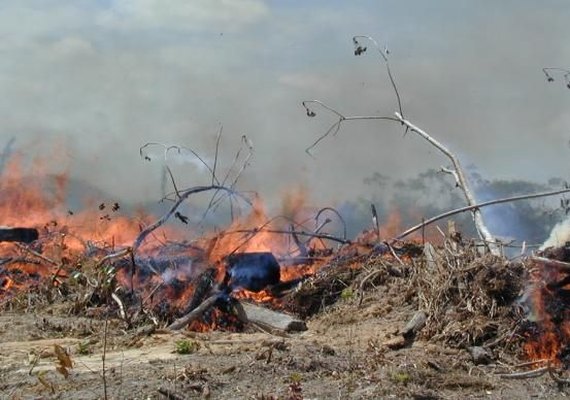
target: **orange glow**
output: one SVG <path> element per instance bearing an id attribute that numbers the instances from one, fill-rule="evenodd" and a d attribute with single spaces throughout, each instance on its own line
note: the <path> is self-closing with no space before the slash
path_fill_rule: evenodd
<path id="1" fill-rule="evenodd" d="M 568 320 L 566 313 L 566 309 L 559 294 L 556 289 L 552 290 L 547 287 L 546 283 L 555 283 L 564 277 L 557 270 L 545 267 L 537 262 L 531 276 L 532 285 L 530 295 L 530 303 L 534 319 L 539 331 L 535 334 L 529 334 L 526 342 L 523 346 L 524 351 L 529 360 L 548 360 L 556 365 L 561 363 L 560 357 L 563 352 L 567 351 L 567 347 L 570 343 L 570 320 Z M 549 310 L 558 310 L 554 312 L 561 315 L 552 315 Z"/>
<path id="2" fill-rule="evenodd" d="M 163 310 L 166 315 L 177 316 L 187 311 L 195 297 L 199 300 L 208 295 L 208 290 L 224 279 L 227 255 L 249 252 L 271 252 L 280 263 L 281 284 L 316 274 L 335 254 L 329 241 L 299 235 L 297 242 L 289 232 L 293 228 L 297 232 L 312 232 L 318 224 L 325 224 L 329 229 L 324 216 L 315 221 L 316 210 L 308 206 L 308 190 L 302 187 L 284 192 L 280 217 L 271 219 L 260 198 L 255 198 L 249 214 L 235 220 L 225 230 L 210 233 L 192 242 L 192 246 L 170 251 L 164 244 L 166 239 L 180 244 L 186 237 L 182 232 L 162 227 L 154 231 L 137 253 L 137 266 L 129 269 L 128 259 L 117 260 L 115 277 L 120 286 L 137 291 L 147 307 Z M 83 268 L 86 261 L 92 264 L 115 250 L 131 246 L 142 228 L 155 221 L 156 217 L 140 212 L 134 216 L 126 216 L 110 203 L 101 203 L 102 199 L 94 199 L 81 210 L 67 210 L 69 178 L 66 172 L 47 174 L 46 163 L 40 159 L 36 160 L 27 169 L 21 157 L 15 156 L 10 159 L 0 178 L 0 225 L 36 228 L 39 232 L 39 240 L 28 246 L 11 243 L 0 243 L 0 260 L 18 258 L 18 262 L 11 261 L 3 265 L 0 277 L 0 301 L 8 293 L 24 290 L 40 282 L 57 285 Z M 200 331 L 231 328 L 232 324 L 239 325 L 232 316 L 214 308 L 204 319 L 191 323 L 190 329 Z M 335 253 L 350 256 L 366 254 L 377 241 L 376 233 L 361 235 L 356 244 Z M 279 305 L 280 301 L 269 289 L 256 293 L 238 289 L 232 295 L 237 298 Z M 380 230 L 383 240 L 400 230 L 401 217 L 396 213 L 391 213 Z M 163 266 L 151 272 L 141 266 L 141 259 L 157 261 L 159 254 L 164 260 Z M 211 271 L 212 285 L 201 288 L 200 279 L 206 271 Z M 182 260 L 176 266 L 172 261 L 175 255 Z M 305 249 L 313 257 L 307 263 Z M 352 268 L 360 268 L 360 263 L 354 262 Z M 165 254 L 158 253 L 164 249 L 168 250 Z"/>

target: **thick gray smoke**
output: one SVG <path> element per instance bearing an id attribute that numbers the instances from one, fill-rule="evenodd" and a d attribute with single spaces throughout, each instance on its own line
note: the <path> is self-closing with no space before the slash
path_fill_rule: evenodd
<path id="1" fill-rule="evenodd" d="M 312 160 L 304 151 L 335 119 L 318 108 L 316 117 L 308 118 L 299 102 L 317 97 L 346 115 L 392 114 L 397 105 L 379 57 L 370 49 L 360 57 L 353 56 L 351 35 L 368 34 L 389 46 L 392 66 L 407 117 L 487 171 L 491 177 L 522 177 L 540 182 L 567 169 L 570 94 L 557 74 L 553 83 L 547 83 L 540 69 L 545 66 L 563 66 L 570 60 L 569 35 L 570 3 L 562 1 L 539 2 L 527 0 L 496 2 L 418 1 L 297 2 L 174 0 L 165 4 L 157 0 L 77 2 L 57 0 L 45 2 L 7 2 L 1 7 L 0 120 L 0 146 L 17 136 L 16 145 L 29 155 L 52 152 L 55 141 L 68 154 L 70 170 L 76 179 L 86 181 L 121 199 L 135 203 L 159 199 L 162 165 L 143 162 L 137 148 L 149 141 L 188 146 L 211 159 L 219 126 L 225 126 L 220 161 L 229 167 L 243 133 L 255 144 L 255 158 L 240 184 L 242 189 L 259 191 L 270 202 L 276 203 L 282 188 L 300 184 L 310 188 L 312 200 L 322 206 L 357 198 L 368 190 L 361 180 L 377 171 L 400 180 L 446 163 L 434 149 L 410 133 L 404 137 L 400 126 L 389 122 L 347 122 L 338 134 L 321 142 Z M 175 165 L 180 186 L 208 183 L 208 173 L 191 163 Z"/>

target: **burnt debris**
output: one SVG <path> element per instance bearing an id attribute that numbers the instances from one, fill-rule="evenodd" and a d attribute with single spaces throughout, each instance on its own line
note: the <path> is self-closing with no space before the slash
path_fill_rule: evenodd
<path id="1" fill-rule="evenodd" d="M 280 266 L 277 260 L 273 254 L 269 252 L 251 252 L 249 253 L 238 253 L 227 256 L 225 260 L 227 264 L 226 273 L 221 287 L 228 292 L 238 289 L 243 289 L 258 293 L 268 287 L 278 284 L 280 281 Z"/>
<path id="2" fill-rule="evenodd" d="M 13 227 L 0 227 L 0 242 L 17 242 L 30 243 L 38 239 L 39 235 L 37 229 L 33 228 Z"/>

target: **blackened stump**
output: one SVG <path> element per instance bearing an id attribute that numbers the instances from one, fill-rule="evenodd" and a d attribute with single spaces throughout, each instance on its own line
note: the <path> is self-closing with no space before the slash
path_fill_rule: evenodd
<path id="1" fill-rule="evenodd" d="M 244 289 L 254 292 L 258 292 L 270 286 L 278 284 L 280 280 L 280 266 L 273 254 L 269 252 L 253 252 L 249 253 L 239 253 L 230 255 L 226 257 L 227 267 L 223 285 L 227 290 Z"/>

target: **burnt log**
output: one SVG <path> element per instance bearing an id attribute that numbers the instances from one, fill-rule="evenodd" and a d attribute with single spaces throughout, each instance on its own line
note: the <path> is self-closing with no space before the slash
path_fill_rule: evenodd
<path id="1" fill-rule="evenodd" d="M 14 227 L 0 227 L 0 242 L 17 242 L 30 243 L 38 239 L 39 235 L 38 230 L 34 228 Z"/>
<path id="2" fill-rule="evenodd" d="M 406 340 L 413 340 L 419 331 L 425 326 L 427 319 L 427 314 L 422 310 L 416 312 L 412 318 L 407 324 L 402 331 L 401 334 Z"/>
<path id="3" fill-rule="evenodd" d="M 237 289 L 245 289 L 254 292 L 258 292 L 270 286 L 278 284 L 280 280 L 280 266 L 274 255 L 269 252 L 251 252 L 247 253 L 238 253 L 227 256 L 225 260 L 227 264 L 226 274 L 222 285 L 228 292 Z"/>

